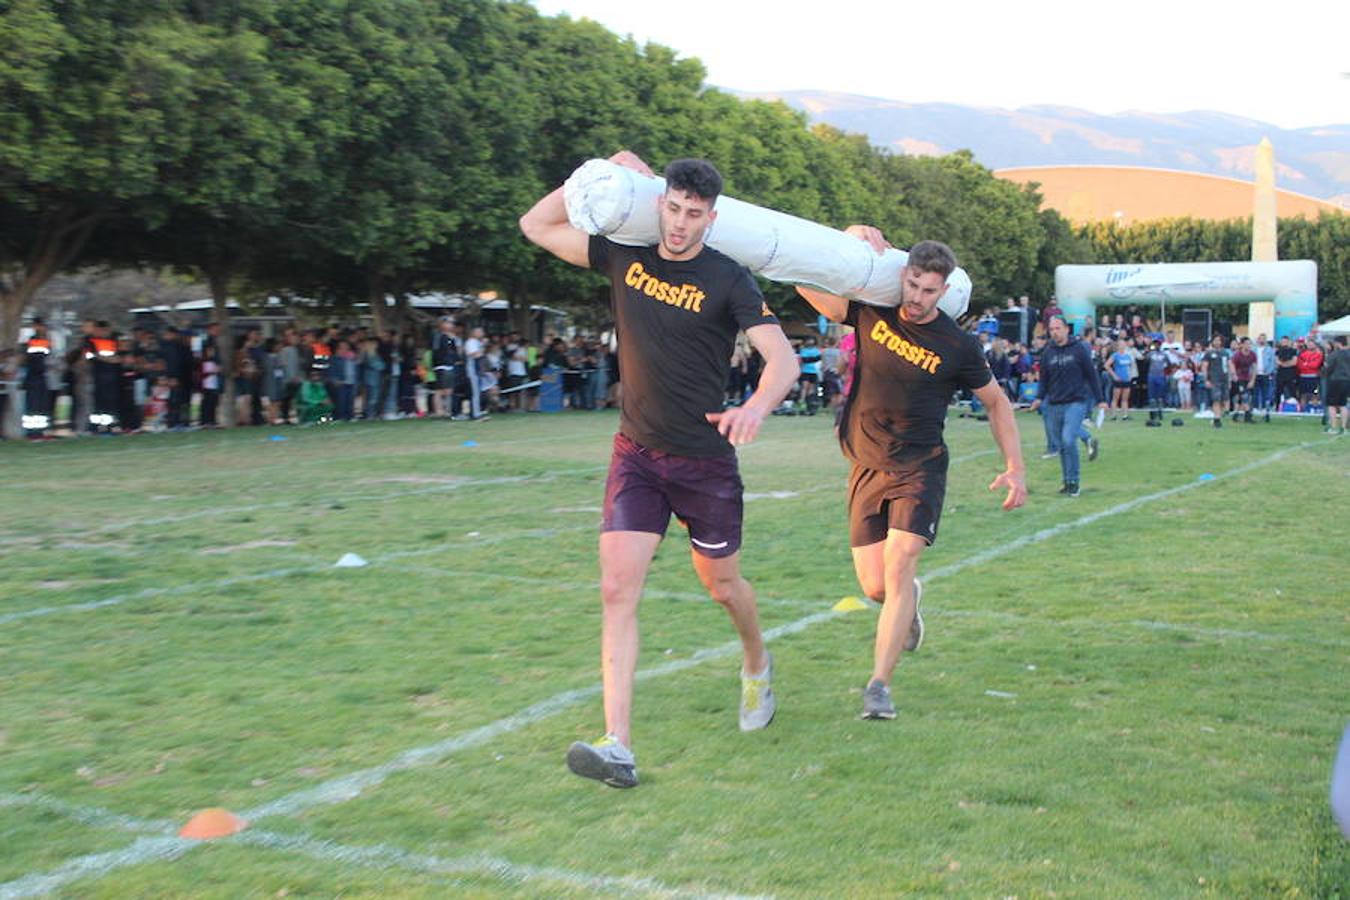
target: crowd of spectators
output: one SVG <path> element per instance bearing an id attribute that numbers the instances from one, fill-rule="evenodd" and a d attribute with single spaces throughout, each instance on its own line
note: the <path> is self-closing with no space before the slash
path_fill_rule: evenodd
<path id="1" fill-rule="evenodd" d="M 157 330 L 138 326 L 120 334 L 103 321 L 87 320 L 60 360 L 54 359 L 45 326 L 39 319 L 8 374 L 24 406 L 24 426 L 30 436 L 47 436 L 60 424 L 74 434 L 115 433 L 218 427 L 223 421 L 221 405 L 233 387 L 234 419 L 238 425 L 280 425 L 334 419 L 342 421 L 426 417 L 481 420 L 494 413 L 541 411 L 541 377 L 560 382 L 559 407 L 590 410 L 617 405 L 618 361 L 605 342 L 580 334 L 569 341 L 550 334 L 539 344 L 516 332 L 493 335 L 445 316 L 432 329 L 378 330 L 365 327 L 286 328 L 275 338 L 254 327 L 233 335 L 232 367 L 223 366 L 219 325 L 211 324 L 196 333 L 168 325 Z M 54 421 L 59 408 L 64 421 Z"/>
<path id="2" fill-rule="evenodd" d="M 1090 318 L 1075 337 L 1086 341 L 1094 353 L 1104 398 L 1109 399 L 1111 419 L 1128 420 L 1134 410 L 1165 407 L 1175 410 L 1229 414 L 1246 422 L 1255 421 L 1254 412 L 1269 422 L 1270 412 L 1320 412 L 1326 407 L 1330 374 L 1325 365 L 1336 347 L 1335 339 L 1312 336 L 1270 342 L 1265 335 L 1227 339 L 1216 333 L 1209 343 L 1177 340 L 1177 332 L 1145 317 L 1137 308 L 1131 307 L 1093 322 Z M 1028 341 L 1011 341 L 1001 337 L 997 307 L 991 307 L 963 322 L 981 340 L 994 375 L 1014 402 L 1025 407 L 1035 399 L 1040 355 L 1045 345 L 1048 318 L 1061 312 L 1052 299 L 1040 315 L 1029 314 Z M 1007 302 L 1007 308 L 1029 307 L 1025 297 Z"/>
<path id="3" fill-rule="evenodd" d="M 1162 327 L 1133 306 L 1105 315 L 1099 324 L 1089 319 L 1075 337 L 1085 341 L 1093 353 L 1111 419 L 1130 420 L 1134 411 L 1172 409 L 1209 417 L 1230 415 L 1245 422 L 1268 421 L 1272 412 L 1320 412 L 1341 409 L 1333 384 L 1350 376 L 1332 367 L 1338 339 L 1312 336 L 1270 342 L 1265 335 L 1229 339 L 1217 334 L 1208 342 L 1179 341 L 1175 329 Z M 1053 297 L 1039 312 L 1025 296 L 1006 301 L 1002 328 L 999 307 L 987 307 L 962 319 L 961 325 L 979 338 L 995 379 L 1018 408 L 1028 408 L 1038 398 L 1041 355 L 1047 343 L 1049 318 L 1062 314 Z M 794 341 L 803 370 L 799 388 L 779 412 L 812 415 L 818 407 L 838 405 L 844 396 L 849 354 L 840 352 L 842 342 L 829 335 L 819 341 L 812 336 Z M 737 403 L 753 390 L 758 360 L 749 346 L 739 346 L 733 356 L 728 387 L 728 403 Z M 1020 340 L 1004 337 L 1008 319 L 1025 322 Z M 982 412 L 972 397 L 964 397 L 978 417 Z M 1008 310 L 1020 310 L 1020 316 L 1007 317 Z M 1161 424 L 1156 413 L 1149 421 Z"/>
<path id="4" fill-rule="evenodd" d="M 619 362 L 610 342 L 581 334 L 568 339 L 550 334 L 539 344 L 516 332 L 491 335 L 445 316 L 429 328 L 378 331 L 364 327 L 287 328 L 274 338 L 253 327 L 235 335 L 231 373 L 237 425 L 279 425 L 333 419 L 345 421 L 429 416 L 478 421 L 495 413 L 539 412 L 542 377 L 559 381 L 556 408 L 592 410 L 618 406 Z M 211 324 L 195 333 L 170 326 L 116 333 L 104 322 L 87 319 L 61 361 L 55 360 L 41 322 L 8 373 L 26 404 L 25 426 L 33 436 L 51 433 L 59 397 L 70 433 L 113 433 L 219 426 L 225 389 L 218 325 Z M 1272 412 L 1323 411 L 1343 374 L 1333 364 L 1334 342 L 1313 336 L 1269 342 L 1264 334 L 1227 341 L 1217 334 L 1211 343 L 1184 341 L 1131 307 L 1085 324 L 1078 335 L 1092 349 L 1112 419 L 1129 420 L 1133 411 L 1151 407 L 1267 422 Z M 981 342 L 995 378 L 1016 406 L 1027 408 L 1038 398 L 1040 356 L 1046 344 L 1048 320 L 1060 311 L 1053 298 L 1038 312 L 1025 297 L 1007 300 L 1006 309 L 1023 311 L 1025 341 L 1001 336 L 998 309 L 992 306 L 961 321 Z M 794 339 L 801 369 L 801 381 L 778 412 L 808 415 L 842 403 L 850 357 L 834 335 Z M 726 403 L 739 404 L 756 389 L 763 360 L 744 339 L 738 341 L 729 364 Z"/>

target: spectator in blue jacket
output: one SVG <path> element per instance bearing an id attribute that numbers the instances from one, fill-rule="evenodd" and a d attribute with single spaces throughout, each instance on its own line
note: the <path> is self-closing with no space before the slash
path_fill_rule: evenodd
<path id="1" fill-rule="evenodd" d="M 1091 407 L 1106 408 L 1091 351 L 1082 340 L 1074 339 L 1063 316 L 1052 316 L 1049 323 L 1051 340 L 1042 353 L 1040 363 L 1041 392 L 1032 409 L 1044 405 L 1048 431 L 1057 436 L 1063 483 L 1059 493 L 1074 497 L 1080 494 L 1080 462 L 1077 444 L 1080 440 L 1087 446 L 1089 462 L 1095 460 L 1099 452 L 1099 441 L 1087 431 L 1084 422 Z"/>

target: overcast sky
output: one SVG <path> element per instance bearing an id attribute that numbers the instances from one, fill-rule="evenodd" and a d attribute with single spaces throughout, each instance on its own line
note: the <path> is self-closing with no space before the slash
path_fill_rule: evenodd
<path id="1" fill-rule="evenodd" d="M 628 0 L 534 0 L 542 14 L 591 18 L 619 34 L 659 43 L 704 61 L 712 86 L 749 91 L 821 89 L 913 102 L 945 102 L 1012 109 L 1037 103 L 1070 106 L 1104 114 L 1132 111 L 1172 113 L 1203 109 L 1247 117 L 1287 128 L 1350 123 L 1350 4 L 1345 0 L 1203 3 L 1188 0 L 1138 0 L 1116 4 L 1061 0 L 1025 0 L 1019 3 L 911 3 L 882 0 L 828 0 L 790 5 L 749 0 L 679 0 L 662 4 Z M 919 33 L 907 27 L 914 22 L 927 23 Z"/>

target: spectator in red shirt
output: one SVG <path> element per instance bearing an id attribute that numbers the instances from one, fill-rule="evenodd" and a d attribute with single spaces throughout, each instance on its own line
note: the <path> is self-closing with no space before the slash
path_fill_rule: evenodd
<path id="1" fill-rule="evenodd" d="M 1042 311 L 1041 315 L 1042 333 L 1048 335 L 1049 323 L 1054 316 L 1062 315 L 1062 310 L 1058 305 L 1055 297 L 1052 293 L 1046 306 Z"/>
<path id="2" fill-rule="evenodd" d="M 1299 378 L 1299 388 L 1301 404 L 1306 409 L 1308 404 L 1316 397 L 1319 388 L 1320 372 L 1324 359 L 1324 354 L 1316 343 L 1310 340 L 1303 343 L 1303 347 L 1298 354 L 1296 366 Z"/>

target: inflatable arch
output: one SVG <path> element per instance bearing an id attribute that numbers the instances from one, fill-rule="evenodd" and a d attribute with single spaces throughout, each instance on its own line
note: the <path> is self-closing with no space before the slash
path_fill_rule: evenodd
<path id="1" fill-rule="evenodd" d="M 1101 305 L 1198 303 L 1207 304 L 1275 302 L 1275 340 L 1306 336 L 1317 322 L 1317 265 L 1308 259 L 1296 261 L 1110 265 L 1061 265 L 1055 268 L 1056 298 L 1068 321 L 1080 332 L 1088 315 L 1096 322 L 1096 308 Z"/>

